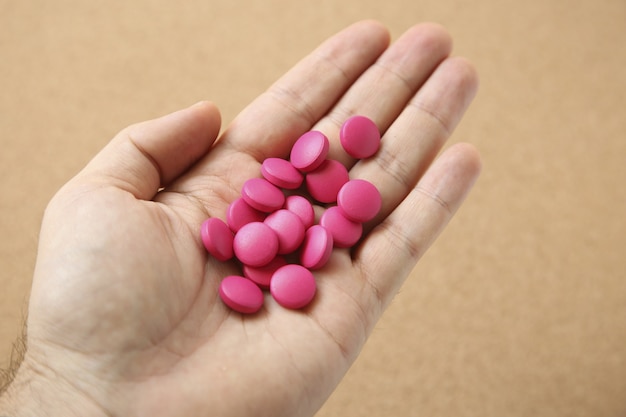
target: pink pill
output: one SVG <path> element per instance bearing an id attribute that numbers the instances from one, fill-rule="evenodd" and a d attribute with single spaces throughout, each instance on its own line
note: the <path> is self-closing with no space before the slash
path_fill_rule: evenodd
<path id="1" fill-rule="evenodd" d="M 340 141 L 345 151 L 351 156 L 358 159 L 364 159 L 372 156 L 379 150 L 381 135 L 375 123 L 367 117 L 357 115 L 349 118 L 344 122 L 340 130 Z"/>
<path id="2" fill-rule="evenodd" d="M 306 230 L 313 225 L 315 220 L 315 213 L 312 205 L 305 197 L 298 195 L 293 195 L 286 198 L 284 208 L 296 214 L 300 218 L 304 225 Z"/>
<path id="3" fill-rule="evenodd" d="M 279 256 L 276 257 L 266 265 L 261 267 L 254 267 L 247 265 L 243 265 L 243 272 L 244 276 L 256 283 L 259 287 L 267 289 L 270 285 L 271 279 L 275 271 L 279 268 L 287 264 L 286 258 Z"/>
<path id="4" fill-rule="evenodd" d="M 373 219 L 378 213 L 382 205 L 382 200 L 381 195 L 377 188 L 369 181 L 358 179 L 347 181 L 340 190 L 337 197 L 337 203 L 344 215 L 349 219 L 355 222 L 366 222 Z"/>
<path id="5" fill-rule="evenodd" d="M 303 172 L 309 172 L 319 167 L 326 158 L 328 154 L 330 145 L 327 137 L 322 133 L 318 131 L 309 131 L 301 136 L 293 145 L 290 156 L 290 160 L 293 166 Z"/>
<path id="6" fill-rule="evenodd" d="M 310 303 L 314 297 L 316 292 L 316 283 L 313 274 L 303 266 L 295 264 L 289 264 L 278 269 L 274 274 L 270 283 L 270 293 L 277 302 L 284 307 L 291 309 L 299 309 L 304 307 Z"/>
<path id="7" fill-rule="evenodd" d="M 259 267 L 267 264 L 276 257 L 279 245 L 278 238 L 275 232 L 267 225 L 261 222 L 252 222 L 241 227 L 234 237 L 233 245 L 234 253 L 239 260 L 243 263 L 255 267 Z"/>
<path id="8" fill-rule="evenodd" d="M 303 183 L 303 175 L 287 160 L 279 158 L 266 158 L 261 165 L 261 172 L 264 178 L 277 187 L 288 189 L 297 189 Z"/>
<path id="9" fill-rule="evenodd" d="M 322 215 L 320 219 L 320 224 L 330 231 L 333 237 L 334 245 L 337 247 L 350 247 L 357 243 L 363 232 L 363 228 L 361 223 L 354 222 L 345 217 L 342 213 L 341 209 L 337 206 L 334 206 L 327 209 Z"/>
<path id="10" fill-rule="evenodd" d="M 307 174 L 305 178 L 307 189 L 312 197 L 316 200 L 323 203 L 331 203 L 336 201 L 338 192 L 341 188 L 349 179 L 349 175 L 345 166 L 338 161 L 334 160 L 325 160 L 317 169 Z"/>
<path id="11" fill-rule="evenodd" d="M 257 312 L 263 306 L 264 297 L 261 289 L 255 283 L 248 279 L 243 277 L 233 275 L 225 277 L 220 284 L 219 291 L 220 297 L 227 306 L 236 311 L 241 313 L 248 314 Z"/>
<path id="12" fill-rule="evenodd" d="M 321 225 L 315 225 L 306 230 L 305 238 L 301 248 L 300 257 L 301 265 L 309 269 L 318 269 L 324 266 L 330 258 L 333 247 L 333 238 L 331 232 Z"/>
<path id="13" fill-rule="evenodd" d="M 265 179 L 261 178 L 252 178 L 245 182 L 242 188 L 242 198 L 252 207 L 263 212 L 272 212 L 282 207 L 284 203 L 285 197 L 282 191 L 277 187 Z"/>
<path id="14" fill-rule="evenodd" d="M 298 249 L 304 238 L 305 233 L 305 229 L 304 225 L 298 216 L 294 213 L 285 209 L 281 209 L 270 214 L 263 222 L 272 229 L 278 237 L 279 246 L 278 250 L 278 254 L 288 254 Z"/>
<path id="15" fill-rule="evenodd" d="M 233 233 L 226 224 L 220 218 L 208 218 L 201 224 L 201 238 L 204 245 L 208 252 L 214 257 L 220 261 L 227 261 L 233 257 Z"/>
<path id="16" fill-rule="evenodd" d="M 253 208 L 242 198 L 238 198 L 229 205 L 226 215 L 228 225 L 234 232 L 238 231 L 243 225 L 253 222 L 262 222 L 265 218 L 266 214 Z"/>

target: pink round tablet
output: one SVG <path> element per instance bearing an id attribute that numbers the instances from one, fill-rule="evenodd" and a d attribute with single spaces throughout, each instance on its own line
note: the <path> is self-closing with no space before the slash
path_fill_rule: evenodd
<path id="1" fill-rule="evenodd" d="M 298 195 L 291 195 L 286 198 L 284 208 L 298 215 L 303 223 L 306 230 L 313 225 L 315 221 L 315 213 L 312 204 L 305 197 Z"/>
<path id="2" fill-rule="evenodd" d="M 208 218 L 201 224 L 201 238 L 204 245 L 208 252 L 214 257 L 220 261 L 227 261 L 233 257 L 233 234 L 227 224 L 218 218 Z"/>
<path id="3" fill-rule="evenodd" d="M 334 206 L 327 209 L 322 215 L 320 219 L 320 224 L 330 231 L 333 237 L 334 245 L 337 247 L 350 247 L 357 243 L 363 232 L 362 223 L 354 222 L 345 217 L 338 206 Z"/>
<path id="4" fill-rule="evenodd" d="M 227 223 L 234 232 L 238 231 L 243 225 L 253 222 L 262 222 L 265 218 L 266 214 L 253 208 L 242 198 L 238 198 L 229 205 L 226 215 Z"/>
<path id="5" fill-rule="evenodd" d="M 270 293 L 277 302 L 284 307 L 291 309 L 299 309 L 304 307 L 312 301 L 316 292 L 316 283 L 313 274 L 306 268 L 300 265 L 294 264 L 289 264 L 278 269 L 274 274 L 270 283 Z"/>
<path id="6" fill-rule="evenodd" d="M 311 269 L 318 269 L 323 267 L 327 262 L 331 255 L 333 247 L 333 238 L 331 232 L 321 225 L 315 225 L 306 230 L 305 238 L 301 248 L 300 257 L 302 266 Z"/>
<path id="7" fill-rule="evenodd" d="M 278 237 L 279 246 L 278 250 L 278 254 L 288 254 L 298 249 L 304 239 L 305 231 L 304 225 L 299 217 L 294 213 L 285 209 L 280 209 L 270 214 L 263 222 L 274 231 Z"/>
<path id="8" fill-rule="evenodd" d="M 266 158 L 261 165 L 261 172 L 264 178 L 276 186 L 287 189 L 297 189 L 303 183 L 303 175 L 287 160 L 279 158 Z"/>
<path id="9" fill-rule="evenodd" d="M 263 212 L 272 212 L 282 207 L 284 203 L 285 197 L 283 193 L 280 189 L 263 178 L 252 178 L 245 182 L 242 188 L 242 198 L 252 207 Z"/>
<path id="10" fill-rule="evenodd" d="M 344 184 L 340 190 L 337 197 L 337 203 L 345 216 L 352 221 L 363 223 L 373 219 L 377 215 L 381 208 L 382 204 L 382 200 L 380 192 L 373 184 L 368 181 L 360 179 L 353 179 Z"/>
<path id="11" fill-rule="evenodd" d="M 259 267 L 267 264 L 277 256 L 279 244 L 277 234 L 267 224 L 260 222 L 252 222 L 241 227 L 239 231 L 235 234 L 233 244 L 234 253 L 239 260 L 243 263 L 255 267 Z"/>
<path id="12" fill-rule="evenodd" d="M 364 159 L 372 156 L 379 150 L 381 135 L 375 123 L 365 116 L 356 115 L 347 119 L 343 124 L 340 130 L 340 141 L 345 151 L 351 156 L 358 159 Z"/>
<path id="13" fill-rule="evenodd" d="M 254 282 L 244 277 L 232 275 L 224 278 L 220 284 L 219 291 L 220 297 L 227 306 L 240 313 L 249 314 L 259 311 L 263 304 L 264 299 L 262 291 Z"/>
<path id="14" fill-rule="evenodd" d="M 336 201 L 338 192 L 341 188 L 349 179 L 349 175 L 347 170 L 343 164 L 335 160 L 325 160 L 317 169 L 307 174 L 305 179 L 307 189 L 312 197 L 316 200 L 323 203 L 331 203 Z"/>
<path id="15" fill-rule="evenodd" d="M 327 137 L 322 133 L 318 131 L 309 131 L 302 135 L 293 145 L 290 156 L 290 161 L 294 167 L 303 172 L 309 172 L 319 167 L 326 158 L 328 154 L 330 145 Z"/>
<path id="16" fill-rule="evenodd" d="M 267 289 L 270 285 L 271 279 L 275 271 L 279 268 L 287 264 L 286 258 L 279 256 L 276 257 L 266 265 L 261 267 L 254 267 L 247 265 L 243 265 L 243 272 L 244 276 L 256 283 L 259 287 Z"/>

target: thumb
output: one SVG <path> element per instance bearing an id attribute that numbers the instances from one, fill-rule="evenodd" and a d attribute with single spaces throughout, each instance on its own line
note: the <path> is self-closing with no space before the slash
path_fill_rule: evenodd
<path id="1" fill-rule="evenodd" d="M 185 109 L 151 120 L 132 125 L 124 129 L 99 153 L 91 161 L 76 178 L 114 186 L 129 192 L 139 199 L 151 199 L 157 192 L 159 188 L 169 184 L 209 151 L 220 131 L 221 117 L 218 108 L 212 103 L 203 101 Z"/>

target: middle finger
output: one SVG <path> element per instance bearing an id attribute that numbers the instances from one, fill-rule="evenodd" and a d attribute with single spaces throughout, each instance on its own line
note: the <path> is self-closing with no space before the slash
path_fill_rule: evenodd
<path id="1" fill-rule="evenodd" d="M 356 114 L 367 116 L 375 122 L 381 132 L 386 130 L 435 69 L 450 53 L 452 44 L 449 34 L 441 27 L 435 24 L 423 23 L 413 27 L 406 32 L 380 56 L 380 57 L 351 87 L 342 97 L 330 112 L 315 125 L 312 129 L 323 131 L 331 141 L 329 158 L 338 160 L 349 168 L 355 161 L 342 148 L 338 140 L 341 124 L 349 117 Z"/>

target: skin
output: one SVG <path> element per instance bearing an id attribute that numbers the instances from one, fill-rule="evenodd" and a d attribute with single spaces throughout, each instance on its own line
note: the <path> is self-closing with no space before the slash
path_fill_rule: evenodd
<path id="1" fill-rule="evenodd" d="M 434 24 L 415 25 L 391 45 L 387 30 L 376 22 L 366 21 L 352 25 L 323 43 L 241 112 L 220 136 L 220 113 L 211 102 L 202 102 L 183 110 L 123 129 L 83 170 L 57 193 L 45 211 L 29 308 L 27 352 L 15 379 L 0 400 L 0 414 L 60 416 L 311 416 L 321 407 L 353 362 L 379 318 L 417 262 L 456 212 L 480 173 L 480 158 L 473 146 L 460 143 L 440 151 L 475 95 L 478 83 L 474 67 L 464 58 L 450 57 L 452 40 L 445 30 Z M 219 262 L 207 255 L 199 236 L 200 225 L 208 216 L 224 218 L 227 205 L 237 197 L 244 180 L 259 175 L 260 163 L 267 157 L 288 158 L 290 147 L 301 134 L 312 129 L 323 131 L 331 141 L 330 157 L 348 165 L 351 178 L 369 179 L 381 192 L 384 204 L 378 217 L 366 225 L 364 239 L 353 249 L 335 249 L 328 265 L 315 273 L 319 290 L 312 304 L 300 311 L 287 310 L 267 296 L 262 311 L 249 317 L 228 310 L 217 295 L 220 278 L 239 272 L 236 264 Z M 342 151 L 337 137 L 342 121 L 355 113 L 370 117 L 384 134 L 379 153 L 372 159 L 355 162 Z"/>

